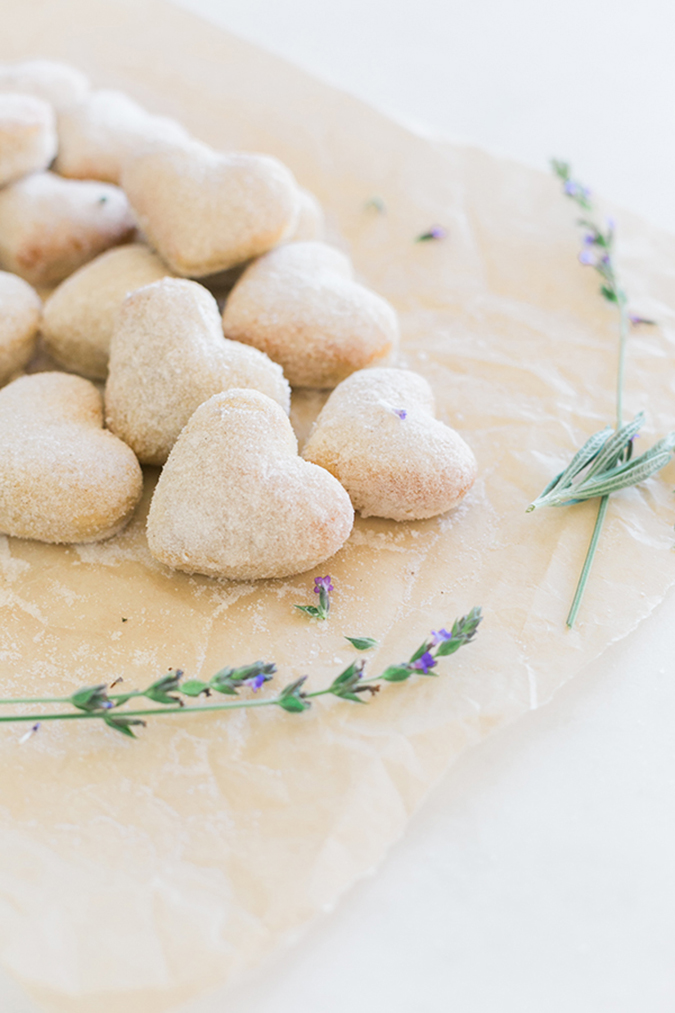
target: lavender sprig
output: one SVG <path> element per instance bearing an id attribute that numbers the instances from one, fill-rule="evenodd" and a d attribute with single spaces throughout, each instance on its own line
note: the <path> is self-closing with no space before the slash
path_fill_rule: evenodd
<path id="1" fill-rule="evenodd" d="M 627 338 L 631 325 L 654 324 L 651 320 L 629 312 L 628 299 L 619 279 L 614 258 L 615 224 L 610 218 L 604 226 L 596 219 L 590 190 L 573 177 L 570 164 L 554 159 L 551 164 L 553 172 L 562 181 L 564 194 L 584 213 L 577 223 L 585 229 L 579 259 L 581 263 L 594 269 L 601 278 L 600 293 L 605 300 L 616 307 L 619 313 L 619 351 L 616 393 L 616 431 L 608 427 L 591 437 L 575 455 L 567 468 L 549 483 L 540 495 L 527 508 L 528 512 L 543 506 L 560 506 L 574 504 L 590 498 L 601 497 L 594 529 L 566 624 L 570 629 L 575 622 L 591 569 L 611 493 L 643 481 L 666 465 L 675 447 L 675 433 L 670 433 L 637 459 L 632 460 L 633 441 L 644 418 L 642 413 L 631 423 L 623 425 L 623 396 Z"/>
<path id="2" fill-rule="evenodd" d="M 327 619 L 330 609 L 330 594 L 334 589 L 330 576 L 326 575 L 325 577 L 318 577 L 314 579 L 314 593 L 319 595 L 319 602 L 318 606 L 295 605 L 295 608 L 311 617 L 323 620 Z"/>
<path id="3" fill-rule="evenodd" d="M 175 714 L 218 712 L 247 708 L 277 706 L 289 713 L 301 713 L 309 709 L 312 699 L 327 695 L 365 704 L 363 697 L 367 692 L 371 697 L 378 693 L 383 682 L 403 682 L 415 675 L 438 675 L 435 670 L 439 659 L 454 653 L 461 647 L 472 642 L 482 619 L 480 608 L 473 608 L 469 614 L 456 620 L 450 633 L 444 629 L 432 633 L 406 662 L 388 667 L 379 675 L 364 679 L 365 659 L 352 661 L 325 689 L 309 692 L 305 688 L 307 676 L 299 678 L 284 686 L 276 696 L 239 699 L 225 703 L 193 704 L 190 699 L 215 693 L 238 697 L 242 688 L 250 688 L 254 692 L 273 678 L 277 666 L 261 661 L 237 668 L 223 668 L 207 681 L 192 679 L 182 682 L 182 670 L 174 670 L 154 681 L 145 689 L 122 693 L 110 693 L 108 684 L 82 688 L 67 696 L 0 700 L 2 706 L 48 704 L 70 705 L 75 710 L 0 716 L 0 723 L 29 722 L 32 726 L 29 733 L 19 741 L 24 742 L 46 721 L 75 720 L 100 720 L 112 729 L 128 737 L 135 738 L 134 728 L 146 726 L 146 718 Z M 158 705 L 152 708 L 123 709 L 129 700 L 144 697 Z"/>

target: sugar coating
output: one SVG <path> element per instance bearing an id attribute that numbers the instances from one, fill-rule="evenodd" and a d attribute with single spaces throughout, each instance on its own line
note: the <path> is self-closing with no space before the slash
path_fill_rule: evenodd
<path id="1" fill-rule="evenodd" d="M 49 60 L 31 60 L 15 63 L 0 63 L 0 92 L 16 92 L 33 95 L 48 102 L 57 110 L 64 106 L 82 100 L 89 90 L 89 81 L 81 71 L 67 64 Z"/>
<path id="2" fill-rule="evenodd" d="M 17 274 L 37 287 L 56 284 L 99 253 L 130 238 L 135 228 L 125 196 L 118 187 L 98 182 L 67 180 L 51 172 L 38 172 L 25 177 L 0 190 L 0 266 Z"/>
<path id="3" fill-rule="evenodd" d="M 419 520 L 443 513 L 457 505 L 471 487 L 476 477 L 477 466 L 473 451 L 454 430 L 434 418 L 434 396 L 427 381 L 416 373 L 399 369 L 375 368 L 354 373 L 333 391 L 318 417 L 303 451 L 303 457 L 325 468 L 338 479 L 348 492 L 354 506 L 364 517 L 375 516 L 397 520 Z"/>
<path id="4" fill-rule="evenodd" d="M 108 371 L 108 361 L 115 317 L 129 292 L 172 274 L 170 270 L 145 244 L 133 243 L 106 251 L 82 267 L 63 282 L 45 302 L 42 333 L 47 350 L 59 364 L 80 374 L 95 379 L 105 379 Z"/>
<path id="5" fill-rule="evenodd" d="M 189 133 L 174 119 L 152 115 L 122 91 L 103 89 L 91 92 L 79 101 L 60 110 L 58 121 L 59 149 L 55 167 L 60 174 L 70 178 L 92 179 L 119 184 L 123 164 L 128 156 L 155 142 L 183 143 L 189 141 Z"/>
<path id="6" fill-rule="evenodd" d="M 396 313 L 386 300 L 353 280 L 353 271 L 349 259 L 339 251 L 321 242 L 298 242 L 283 245 L 260 258 L 247 268 L 229 296 L 223 314 L 223 329 L 226 337 L 255 346 L 281 364 L 292 387 L 333 387 L 351 373 L 386 357 L 398 343 L 398 325 Z"/>
<path id="7" fill-rule="evenodd" d="M 56 154 L 57 142 L 54 112 L 48 103 L 31 95 L 0 92 L 0 187 L 29 173 L 47 168 Z"/>
<path id="8" fill-rule="evenodd" d="M 297 242 L 301 241 L 324 240 L 326 226 L 323 208 L 314 194 L 304 188 L 300 188 L 300 203 L 298 217 L 292 235 L 288 236 L 288 241 Z"/>
<path id="9" fill-rule="evenodd" d="M 211 397 L 195 412 L 179 438 L 163 470 L 152 501 L 147 524 L 150 552 L 160 561 L 180 570 L 239 580 L 282 577 L 308 570 L 329 558 L 345 543 L 353 525 L 353 509 L 344 490 L 331 474 L 297 457 L 297 442 L 285 413 L 274 401 L 255 391 L 232 390 Z"/>
<path id="10" fill-rule="evenodd" d="M 0 387 L 4 384 L 30 360 L 34 350 L 41 318 L 42 304 L 38 295 L 28 283 L 13 274 L 0 271 Z"/>
<path id="11" fill-rule="evenodd" d="M 124 443 L 102 428 L 102 403 L 100 394 L 92 384 L 82 378 L 62 373 L 40 373 L 21 377 L 0 390 L 0 533 L 54 543 L 88 542 L 110 537 L 127 523 L 142 493 L 142 474 L 134 454 Z"/>
<path id="12" fill-rule="evenodd" d="M 141 462 L 158 465 L 165 462 L 182 429 L 197 408 L 214 394 L 233 387 L 252 387 L 269 396 L 287 413 L 290 405 L 290 390 L 280 367 L 257 350 L 224 339 L 217 305 L 212 295 L 198 283 L 181 279 L 166 278 L 137 290 L 127 297 L 118 315 L 111 344 L 108 380 L 105 393 L 106 417 L 109 428 L 133 448 Z"/>
<path id="13" fill-rule="evenodd" d="M 196 141 L 184 146 L 158 146 L 126 161 L 121 181 L 143 232 L 165 261 L 178 275 L 201 277 L 231 268 L 269 250 L 291 234 L 297 220 L 300 203 L 299 189 L 290 171 L 274 157 L 239 152 L 220 154 Z"/>

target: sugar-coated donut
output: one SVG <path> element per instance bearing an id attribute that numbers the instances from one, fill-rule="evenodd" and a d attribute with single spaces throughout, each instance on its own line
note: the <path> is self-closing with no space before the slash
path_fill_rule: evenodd
<path id="1" fill-rule="evenodd" d="M 291 234 L 297 221 L 301 200 L 299 188 L 289 170 L 274 157 L 238 152 L 221 154 L 196 141 L 186 145 L 158 145 L 124 163 L 122 184 L 143 232 L 162 257 L 177 274 L 197 278 L 228 269 L 266 252 Z"/>
<path id="2" fill-rule="evenodd" d="M 106 379 L 110 347 L 115 317 L 129 292 L 172 274 L 170 270 L 145 244 L 131 243 L 107 251 L 86 264 L 64 281 L 45 302 L 42 333 L 47 350 L 58 363 L 68 369 L 94 379 Z"/>
<path id="3" fill-rule="evenodd" d="M 398 340 L 397 314 L 387 301 L 354 280 L 350 261 L 343 253 L 321 242 L 292 242 L 281 246 L 260 258 L 247 268 L 229 295 L 223 314 L 223 327 L 226 337 L 255 346 L 281 364 L 292 387 L 333 387 L 351 373 L 383 359 L 396 347 Z"/>
<path id="4" fill-rule="evenodd" d="M 259 351 L 223 338 L 217 305 L 211 293 L 196 282 L 183 279 L 166 278 L 135 291 L 127 297 L 117 318 L 111 345 L 108 377 L 105 396 L 107 425 L 132 447 L 142 463 L 161 464 L 165 462 L 182 429 L 198 406 L 216 393 L 232 387 L 252 387 L 276 400 L 287 414 L 291 393 L 280 367 Z"/>
<path id="5" fill-rule="evenodd" d="M 403 369 L 375 368 L 354 373 L 333 391 L 317 419 L 303 452 L 303 457 L 329 470 L 349 492 L 354 507 L 365 517 L 373 515 L 399 521 L 424 519 L 445 512 L 458 504 L 473 484 L 477 471 L 475 455 L 458 433 L 434 417 L 434 399 L 429 383 L 418 374 Z"/>
<path id="6" fill-rule="evenodd" d="M 125 196 L 118 187 L 98 182 L 67 180 L 51 172 L 38 172 L 27 176 L 0 190 L 0 266 L 17 274 L 37 287 L 56 284 L 105 249 L 128 240 L 134 232 L 134 225 Z"/>
<path id="7" fill-rule="evenodd" d="M 54 543 L 89 542 L 109 537 L 123 527 L 133 512 L 142 492 L 142 474 L 134 454 L 125 444 L 103 428 L 101 395 L 89 381 L 65 373 L 47 372 L 21 377 L 0 390 L 0 533 Z"/>
<path id="8" fill-rule="evenodd" d="M 0 271 L 0 387 L 4 384 L 30 360 L 34 350 L 41 318 L 42 306 L 40 298 L 31 286 L 22 279 L 11 273 Z"/>
<path id="9" fill-rule="evenodd" d="M 32 95 L 0 92 L 0 187 L 29 173 L 47 168 L 54 158 L 57 146 L 54 112 L 48 103 Z"/>
<path id="10" fill-rule="evenodd" d="M 274 401 L 254 390 L 232 390 L 213 396 L 196 411 L 181 434 L 163 470 L 152 500 L 147 526 L 150 551 L 160 561 L 183 571 L 238 580 L 283 577 L 308 570 L 332 556 L 345 542 L 352 528 L 353 510 L 345 490 L 329 473 L 297 456 L 297 442 L 285 413 Z"/>

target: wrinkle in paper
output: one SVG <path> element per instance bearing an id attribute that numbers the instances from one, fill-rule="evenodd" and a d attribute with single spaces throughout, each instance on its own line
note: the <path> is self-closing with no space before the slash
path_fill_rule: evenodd
<path id="1" fill-rule="evenodd" d="M 349 542 L 328 566 L 336 588 L 330 621 L 311 624 L 291 607 L 309 599 L 314 574 L 241 586 L 170 572 L 149 557 L 143 524 L 155 473 L 148 471 L 143 506 L 126 532 L 97 546 L 59 547 L 0 538 L 0 649 L 3 694 L 60 693 L 118 675 L 134 687 L 172 666 L 206 677 L 224 664 L 275 659 L 285 681 L 308 673 L 313 687 L 326 684 L 353 655 L 342 634 L 375 636 L 381 645 L 369 664 L 373 670 L 408 656 L 424 634 L 480 603 L 487 617 L 475 645 L 443 663 L 442 677 L 385 689 L 370 708 L 328 699 L 303 716 L 260 711 L 229 716 L 156 719 L 134 743 L 92 724 L 45 727 L 21 748 L 15 729 L 0 733 L 0 960 L 46 1010 L 81 1013 L 163 1013 L 251 966 L 376 865 L 429 789 L 462 750 L 551 696 L 556 689 L 650 612 L 674 582 L 672 466 L 643 486 L 614 496 L 579 626 L 564 634 L 563 623 L 593 522 L 596 505 L 525 515 L 525 507 L 586 436 L 614 417 L 615 317 L 597 296 L 595 277 L 578 266 L 573 213 L 548 177 L 468 149 L 433 145 L 299 72 L 163 4 L 62 0 L 13 10 L 0 40 L 0 59 L 40 56 L 69 59 L 90 73 L 98 86 L 122 87 L 155 112 L 173 115 L 210 144 L 276 153 L 325 204 L 336 242 L 351 253 L 361 278 L 394 303 L 402 318 L 403 362 L 430 379 L 442 419 L 458 428 L 477 454 L 481 475 L 468 499 L 449 516 L 408 524 L 358 519 Z M 662 324 L 631 335 L 626 407 L 649 412 L 644 445 L 675 425 L 673 276 L 675 240 L 621 215 L 619 257 L 638 310 Z M 302 440 L 322 404 L 322 394 L 297 396 L 292 419 Z M 449 231 L 443 242 L 416 244 L 414 238 L 436 221 Z M 364 207 L 374 193 L 384 198 L 386 215 Z"/>

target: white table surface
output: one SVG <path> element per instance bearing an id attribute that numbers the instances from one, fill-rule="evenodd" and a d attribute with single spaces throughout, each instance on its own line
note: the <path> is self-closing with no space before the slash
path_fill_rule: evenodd
<path id="1" fill-rule="evenodd" d="M 292 949 L 277 955 L 233 991 L 183 1005 L 179 1013 L 498 1013 L 671 1013 L 675 1008 L 675 680 L 674 676 L 675 594 L 671 596 L 625 647 L 620 644 L 545 707 L 498 733 L 455 765 L 373 877 L 360 883 Z M 568 158 L 593 188 L 667 228 L 675 229 L 675 5 L 663 0 L 355 0 L 182 0 L 180 5 L 276 53 L 417 128 L 477 144 L 544 169 L 551 154 Z M 25 1013 L 36 1008 L 8 984 L 3 1013 Z"/>
<path id="2" fill-rule="evenodd" d="M 548 704 L 466 755 L 450 772 L 374 876 L 360 884 L 293 949 L 278 955 L 221 1003 L 205 1000 L 181 1008 L 183 1013 L 431 1013 L 671 1013 L 675 1008 L 675 664 L 675 598 L 673 594 L 627 645 L 619 645 Z M 675 231 L 675 5 L 664 0 L 352 0 L 177 0 L 183 7 L 278 54 L 421 131 L 473 143 L 544 169 L 551 155 L 567 158 L 592 189 Z"/>

